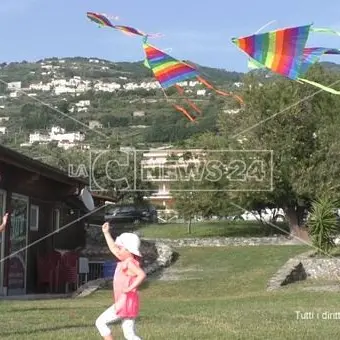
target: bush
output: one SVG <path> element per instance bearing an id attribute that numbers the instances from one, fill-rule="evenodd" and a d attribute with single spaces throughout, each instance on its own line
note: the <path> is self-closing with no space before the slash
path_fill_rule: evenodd
<path id="1" fill-rule="evenodd" d="M 311 237 L 313 246 L 317 248 L 317 253 L 329 254 L 330 251 L 335 245 L 334 239 L 338 228 L 337 227 L 336 202 L 334 200 L 327 198 L 321 198 L 313 202 L 310 216 L 307 222 L 307 224 Z"/>

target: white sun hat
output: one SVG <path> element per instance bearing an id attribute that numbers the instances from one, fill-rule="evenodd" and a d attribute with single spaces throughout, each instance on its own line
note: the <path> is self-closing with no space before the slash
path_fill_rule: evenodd
<path id="1" fill-rule="evenodd" d="M 122 233 L 121 235 L 116 238 L 115 243 L 118 245 L 123 247 L 133 254 L 140 257 L 142 256 L 139 250 L 141 243 L 140 239 L 136 234 L 132 233 Z"/>

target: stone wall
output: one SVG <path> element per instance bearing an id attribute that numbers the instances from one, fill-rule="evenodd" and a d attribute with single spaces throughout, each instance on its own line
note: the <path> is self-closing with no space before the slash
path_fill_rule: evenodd
<path id="1" fill-rule="evenodd" d="M 167 266 L 172 262 L 173 252 L 172 246 L 161 241 L 153 240 L 149 240 L 141 239 L 141 244 L 140 251 L 143 255 L 142 260 L 142 266 L 145 270 L 149 271 L 153 270 L 150 268 L 163 267 Z M 100 227 L 86 227 L 86 234 L 87 235 L 86 242 L 86 248 L 81 251 L 82 256 L 86 257 L 93 261 L 101 261 L 112 260 L 113 256 L 108 247 Z M 114 239 L 116 235 L 112 235 Z"/>
<path id="2" fill-rule="evenodd" d="M 144 240 L 142 240 L 140 250 L 142 254 L 142 261 L 141 266 L 148 276 L 149 275 L 164 268 L 169 266 L 172 262 L 175 254 L 171 246 L 168 245 L 161 242 L 155 242 Z M 113 260 L 114 258 L 113 254 L 109 250 L 100 228 L 98 227 L 92 227 L 87 235 L 87 247 L 80 252 L 81 256 L 85 257 L 92 261 L 100 261 Z M 77 289 L 77 290 L 73 295 L 73 297 L 84 297 L 89 295 L 99 289 L 107 288 L 108 289 L 112 289 L 112 278 L 101 278 L 99 279 L 88 282 Z"/>
<path id="3" fill-rule="evenodd" d="M 157 270 L 163 267 L 166 267 L 170 265 L 173 259 L 175 253 L 172 248 L 168 245 L 158 242 L 152 243 L 154 242 L 146 241 L 142 240 L 140 249 L 142 256 L 142 261 L 141 265 L 146 272 L 148 274 Z M 102 261 L 113 260 L 114 256 L 108 248 L 109 247 L 88 246 L 80 252 L 81 256 L 87 257 L 91 261 Z"/>
<path id="4" fill-rule="evenodd" d="M 175 248 L 182 247 L 211 247 L 234 246 L 248 246 L 271 245 L 294 245 L 301 244 L 301 242 L 293 238 L 289 239 L 285 237 L 221 237 L 219 238 L 196 238 L 174 239 L 153 239 L 145 238 L 145 240 L 156 242 L 160 242 L 168 245 Z"/>
<path id="5" fill-rule="evenodd" d="M 315 257 L 314 251 L 311 251 L 297 256 L 287 261 L 269 281 L 267 286 L 267 290 L 275 290 L 291 283 L 308 279 L 316 279 L 339 280 L 340 276 L 340 258 L 321 258 Z"/>
<path id="6" fill-rule="evenodd" d="M 308 258 L 303 260 L 303 265 L 307 273 L 309 278 L 314 279 L 323 279 L 332 280 L 340 278 L 340 258 Z"/>

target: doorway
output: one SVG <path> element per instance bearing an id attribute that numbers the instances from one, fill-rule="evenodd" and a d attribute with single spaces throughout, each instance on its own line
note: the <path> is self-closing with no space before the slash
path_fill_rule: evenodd
<path id="1" fill-rule="evenodd" d="M 6 238 L 5 236 L 6 232 L 6 228 L 1 234 L 0 232 L 0 295 L 2 295 L 5 293 L 4 290 L 4 260 L 3 260 L 5 256 L 5 242 Z M 4 214 L 5 214 L 6 208 L 6 191 L 0 189 L 0 213 L 1 219 Z"/>
<path id="2" fill-rule="evenodd" d="M 15 254 L 9 259 L 8 282 L 8 295 L 21 295 L 26 293 L 27 249 L 28 227 L 28 212 L 29 202 L 28 197 L 17 194 L 13 194 L 11 198 L 11 219 L 10 242 L 9 254 Z"/>

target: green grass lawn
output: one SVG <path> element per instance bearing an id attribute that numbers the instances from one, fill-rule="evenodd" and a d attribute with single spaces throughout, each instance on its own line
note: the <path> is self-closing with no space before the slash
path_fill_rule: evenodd
<path id="1" fill-rule="evenodd" d="M 192 224 L 192 230 L 191 234 L 188 234 L 186 224 L 167 224 L 149 225 L 139 228 L 138 231 L 146 238 L 167 238 L 171 239 L 188 238 L 192 238 L 199 237 L 197 238 L 216 237 L 258 237 L 269 236 L 273 234 L 281 234 L 286 235 L 289 233 L 289 229 L 287 225 L 283 223 L 275 223 L 280 228 L 275 228 L 269 225 L 263 225 L 255 222 L 233 222 L 221 221 L 219 222 L 203 222 Z"/>
<path id="2" fill-rule="evenodd" d="M 137 329 L 142 339 L 190 340 L 195 339 L 308 339 L 337 339 L 339 332 L 339 320 L 322 319 L 322 312 L 340 312 L 340 296 L 336 293 L 313 293 L 302 290 L 305 284 L 294 284 L 279 291 L 269 292 L 265 290 L 267 281 L 288 258 L 307 250 L 305 246 L 261 246 L 257 247 L 200 248 L 179 249 L 180 257 L 170 270 L 173 275 L 177 275 L 177 280 L 169 281 L 151 280 L 145 283 L 141 291 L 142 308 L 140 317 L 137 323 Z M 1 301 L 0 306 L 0 339 L 54 340 L 101 339 L 94 325 L 96 317 L 111 304 L 111 291 L 107 290 L 98 292 L 88 298 L 69 300 L 25 302 L 13 301 Z M 314 318 L 310 320 L 297 320 L 296 311 L 314 312 Z M 119 324 L 112 327 L 116 339 L 123 339 Z M 319 319 L 315 318 L 318 311 Z"/>

